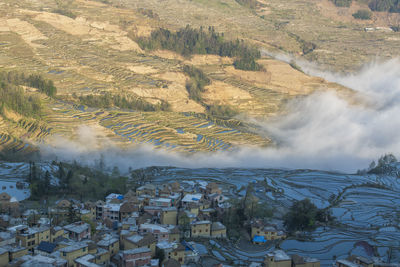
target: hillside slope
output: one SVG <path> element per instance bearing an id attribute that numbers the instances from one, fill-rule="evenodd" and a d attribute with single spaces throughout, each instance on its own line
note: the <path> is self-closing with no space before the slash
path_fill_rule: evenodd
<path id="1" fill-rule="evenodd" d="M 82 126 L 87 125 L 96 131 L 100 143 L 107 140 L 116 145 L 147 144 L 186 152 L 224 150 L 243 145 L 267 146 L 272 142 L 267 136 L 261 136 L 254 127 L 234 117 L 238 113 L 243 118 L 250 117 L 267 118 L 284 112 L 285 105 L 290 99 L 306 96 L 318 90 L 335 90 L 349 96 L 352 91 L 339 85 L 305 74 L 292 65 L 266 57 L 256 60 L 262 71 L 248 71 L 236 69 L 232 64 L 235 59 L 216 55 L 197 55 L 183 56 L 172 51 L 145 49 L 138 44 L 137 38 L 150 36 L 152 31 L 159 28 L 176 30 L 189 24 L 196 28 L 202 26 L 214 26 L 216 30 L 224 34 L 225 40 L 244 39 L 246 44 L 274 52 L 288 52 L 340 69 L 352 69 L 361 61 L 374 54 L 370 45 L 379 46 L 381 56 L 393 56 L 400 48 L 397 34 L 380 32 L 366 33 L 361 29 L 365 25 L 354 21 L 344 22 L 331 17 L 332 13 L 326 7 L 329 3 L 310 0 L 290 1 L 271 0 L 254 9 L 242 6 L 233 0 L 193 1 L 174 0 L 158 1 L 105 1 L 101 2 L 80 0 L 59 1 L 7 0 L 0 2 L 0 70 L 24 73 L 37 73 L 54 82 L 58 90 L 56 98 L 41 96 L 44 111 L 40 119 L 4 111 L 0 121 L 0 150 L 18 152 L 32 149 L 41 144 L 54 143 L 55 136 L 76 139 Z M 201 93 L 202 102 L 188 95 L 187 85 L 191 78 L 184 70 L 184 66 L 192 66 L 204 73 L 210 82 Z M 119 108 L 114 104 L 89 107 L 84 104 L 92 97 L 116 96 L 128 99 L 132 103 L 141 105 L 142 109 Z M 311 51 L 305 51 L 305 47 L 315 43 L 317 48 Z M 327 36 L 339 36 L 336 40 Z M 337 42 L 345 42 L 345 48 Z"/>

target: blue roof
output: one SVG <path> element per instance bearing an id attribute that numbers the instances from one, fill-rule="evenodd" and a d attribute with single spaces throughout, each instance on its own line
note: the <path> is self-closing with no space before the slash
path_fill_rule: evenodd
<path id="1" fill-rule="evenodd" d="M 43 251 L 49 253 L 55 252 L 54 251 L 56 247 L 56 244 L 45 241 L 41 241 L 38 247 L 38 251 L 39 250 Z"/>
<path id="2" fill-rule="evenodd" d="M 125 199 L 124 198 L 124 196 L 123 195 L 119 195 L 117 198 L 121 200 Z"/>
<path id="3" fill-rule="evenodd" d="M 261 243 L 265 243 L 267 241 L 264 236 L 261 236 L 255 235 L 253 239 L 253 242 Z"/>

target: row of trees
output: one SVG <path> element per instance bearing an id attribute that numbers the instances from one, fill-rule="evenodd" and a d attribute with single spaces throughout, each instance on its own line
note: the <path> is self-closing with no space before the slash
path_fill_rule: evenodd
<path id="1" fill-rule="evenodd" d="M 54 85 L 53 80 L 47 80 L 40 75 L 34 74 L 26 75 L 26 74 L 14 71 L 8 72 L 0 72 L 0 83 L 10 84 L 15 86 L 19 86 L 23 85 L 38 89 L 42 93 L 43 93 L 51 97 L 55 96 L 57 92 L 57 88 Z"/>
<path id="2" fill-rule="evenodd" d="M 400 0 L 370 0 L 368 4 L 369 8 L 373 11 L 382 11 L 396 13 L 400 13 Z M 352 0 L 331 0 L 336 6 L 343 7 L 348 7 L 352 4 Z"/>
<path id="3" fill-rule="evenodd" d="M 103 171 L 80 165 L 76 162 L 71 164 L 59 162 L 53 162 L 54 166 L 58 167 L 58 171 L 51 173 L 48 171 L 44 171 L 34 163 L 30 163 L 30 170 L 28 178 L 31 189 L 31 198 L 35 200 L 46 198 L 53 196 L 67 195 L 76 198 L 94 200 L 101 199 L 112 192 L 123 194 L 127 192 L 127 182 L 128 178 L 120 175 L 119 171 L 115 170 L 110 174 Z"/>
<path id="4" fill-rule="evenodd" d="M 238 114 L 237 110 L 236 110 L 229 106 L 225 105 L 216 105 L 218 104 L 210 105 L 206 104 L 203 100 L 201 95 L 205 90 L 205 86 L 210 85 L 211 81 L 201 69 L 196 68 L 192 66 L 185 65 L 182 70 L 191 78 L 186 83 L 186 89 L 189 94 L 189 98 L 194 100 L 199 103 L 205 107 L 208 114 L 212 116 L 221 117 L 232 117 Z"/>
<path id="5" fill-rule="evenodd" d="M 202 28 L 196 29 L 189 26 L 189 25 L 175 32 L 172 32 L 167 29 L 160 28 L 151 33 L 150 37 L 137 37 L 136 40 L 143 49 L 148 49 L 152 50 L 163 49 L 174 51 L 184 56 L 189 56 L 195 54 L 213 54 L 225 57 L 243 58 L 252 63 L 250 64 L 236 64 L 235 67 L 244 69 L 245 70 L 257 70 L 261 67 L 254 61 L 261 57 L 259 50 L 245 44 L 243 40 L 227 41 L 224 40 L 224 34 L 216 33 L 214 27 L 209 27 L 207 31 Z"/>
<path id="6" fill-rule="evenodd" d="M 394 13 L 400 13 L 400 0 L 372 0 L 369 4 L 370 9 L 374 11 L 386 11 Z"/>
<path id="7" fill-rule="evenodd" d="M 11 80 L 7 79 L 8 76 L 3 73 L 0 73 L 0 114 L 3 114 L 6 108 L 10 109 L 22 115 L 35 117 L 36 116 L 40 116 L 42 108 L 40 98 L 37 96 L 27 96 L 22 88 L 18 86 Z"/>
<path id="8" fill-rule="evenodd" d="M 162 101 L 158 104 L 152 104 L 142 99 L 128 96 L 118 95 L 114 95 L 108 92 L 103 95 L 95 95 L 79 96 L 80 103 L 88 106 L 100 108 L 105 108 L 118 107 L 124 109 L 136 110 L 145 111 L 169 111 L 170 107 L 169 103 L 165 101 Z"/>
<path id="9" fill-rule="evenodd" d="M 186 90 L 187 90 L 189 94 L 189 98 L 190 98 L 198 102 L 202 101 L 201 93 L 204 92 L 204 87 L 210 84 L 212 82 L 211 81 L 201 69 L 196 68 L 192 66 L 184 65 L 183 70 L 190 78 L 191 79 L 186 82 Z"/>
<path id="10" fill-rule="evenodd" d="M 336 6 L 341 7 L 350 7 L 352 2 L 352 0 L 331 0 Z"/>
<path id="11" fill-rule="evenodd" d="M 334 218 L 328 209 L 319 209 L 310 201 L 311 200 L 307 198 L 302 200 L 294 202 L 287 214 L 284 217 L 284 224 L 288 231 L 292 232 L 297 231 L 311 231 L 316 228 L 318 223 L 327 223 L 335 219 Z"/>

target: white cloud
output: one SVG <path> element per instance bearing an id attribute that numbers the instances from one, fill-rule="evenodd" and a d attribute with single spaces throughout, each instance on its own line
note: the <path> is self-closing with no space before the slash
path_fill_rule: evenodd
<path id="1" fill-rule="evenodd" d="M 197 153 L 191 156 L 183 155 L 162 150 L 156 150 L 148 146 L 144 146 L 123 150 L 118 149 L 110 144 L 96 143 L 96 130 L 89 128 L 81 128 L 79 141 L 73 143 L 58 139 L 57 146 L 43 147 L 44 155 L 56 154 L 59 159 L 69 160 L 78 159 L 89 163 L 99 158 L 99 154 L 103 154 L 110 165 L 118 165 L 122 169 L 159 165 L 164 165 L 183 167 L 224 167 L 265 168 L 274 167 L 323 169 L 328 170 L 354 171 L 368 166 L 369 162 L 386 153 L 400 154 L 400 62 L 397 58 L 388 62 L 371 64 L 362 69 L 359 73 L 345 76 L 333 73 L 321 72 L 310 64 L 303 62 L 297 62 L 306 72 L 349 87 L 368 99 L 368 106 L 352 105 L 332 92 L 316 93 L 305 98 L 293 101 L 288 106 L 288 114 L 268 121 L 258 122 L 262 129 L 277 141 L 277 146 L 269 148 L 240 148 L 230 152 L 208 153 Z"/>

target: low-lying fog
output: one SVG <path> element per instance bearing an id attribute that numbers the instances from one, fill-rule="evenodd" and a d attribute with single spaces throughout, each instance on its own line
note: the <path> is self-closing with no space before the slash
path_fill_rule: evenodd
<path id="1" fill-rule="evenodd" d="M 288 106 L 288 113 L 284 116 L 266 121 L 257 121 L 263 131 L 277 142 L 277 147 L 259 149 L 243 147 L 233 151 L 213 153 L 197 153 L 190 156 L 169 152 L 159 149 L 154 149 L 150 146 L 141 146 L 131 150 L 122 151 L 111 145 L 104 145 L 102 150 L 93 149 L 96 145 L 96 131 L 87 126 L 81 127 L 79 132 L 80 140 L 73 142 L 58 138 L 55 146 L 45 146 L 41 148 L 44 156 L 57 155 L 58 160 L 77 160 L 81 162 L 93 163 L 102 154 L 109 165 L 115 165 L 126 171 L 128 167 L 137 168 L 149 166 L 205 167 L 280 168 L 305 168 L 351 172 L 367 167 L 371 161 L 386 153 L 400 154 L 400 59 L 394 59 L 386 62 L 377 62 L 369 64 L 356 74 L 342 75 L 320 71 L 309 63 L 303 62 L 297 62 L 305 72 L 315 75 L 351 88 L 360 94 L 368 105 L 358 105 L 350 104 L 333 92 L 321 93 L 316 93 L 300 100 L 291 101 Z"/>

